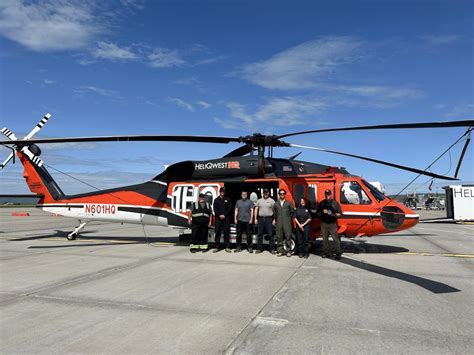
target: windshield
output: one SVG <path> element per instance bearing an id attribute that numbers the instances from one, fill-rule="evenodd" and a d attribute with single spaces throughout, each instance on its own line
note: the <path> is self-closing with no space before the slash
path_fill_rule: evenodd
<path id="1" fill-rule="evenodd" d="M 382 192 L 381 192 L 371 184 L 364 180 L 362 180 L 364 184 L 375 198 L 378 202 L 380 202 L 387 198 L 384 196 Z"/>

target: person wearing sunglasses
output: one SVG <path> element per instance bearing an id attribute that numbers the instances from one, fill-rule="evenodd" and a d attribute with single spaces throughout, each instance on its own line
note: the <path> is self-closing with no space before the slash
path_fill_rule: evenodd
<path id="1" fill-rule="evenodd" d="M 295 210 L 293 204 L 286 199 L 286 191 L 280 188 L 279 193 L 279 197 L 278 201 L 274 204 L 274 222 L 276 226 L 277 243 L 278 247 L 278 252 L 277 256 L 281 256 L 286 255 L 287 257 L 291 257 L 291 246 L 293 225 L 292 222 L 294 215 Z"/>

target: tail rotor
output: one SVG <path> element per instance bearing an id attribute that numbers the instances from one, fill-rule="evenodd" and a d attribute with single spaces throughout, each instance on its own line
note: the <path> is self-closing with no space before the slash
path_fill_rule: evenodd
<path id="1" fill-rule="evenodd" d="M 21 147 L 19 146 L 15 146 L 15 150 L 23 152 L 32 162 L 40 167 L 45 163 L 39 158 L 41 152 L 37 146 L 32 145 L 30 146 L 25 146 Z M 51 116 L 48 112 L 38 123 L 22 140 L 29 140 L 37 133 L 38 133 L 47 122 Z M 17 141 L 18 139 L 12 131 L 5 126 L 0 132 L 4 134 L 9 140 L 13 141 Z M 14 152 L 12 151 L 6 159 L 0 165 L 0 169 L 2 169 L 13 159 L 14 164 Z"/>

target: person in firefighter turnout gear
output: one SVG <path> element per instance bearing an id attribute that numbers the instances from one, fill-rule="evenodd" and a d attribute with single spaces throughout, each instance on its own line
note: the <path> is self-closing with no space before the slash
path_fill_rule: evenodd
<path id="1" fill-rule="evenodd" d="M 198 201 L 192 204 L 188 218 L 188 222 L 191 226 L 192 232 L 190 247 L 190 251 L 194 253 L 200 250 L 203 251 L 208 251 L 208 230 L 211 224 L 212 211 L 210 203 L 205 200 L 205 195 L 200 192 Z"/>

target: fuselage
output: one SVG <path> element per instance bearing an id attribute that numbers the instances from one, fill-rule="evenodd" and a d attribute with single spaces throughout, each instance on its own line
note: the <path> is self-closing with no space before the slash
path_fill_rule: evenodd
<path id="1" fill-rule="evenodd" d="M 418 221 L 418 215 L 406 207 L 386 197 L 364 180 L 356 176 L 348 176 L 338 173 L 302 175 L 296 177 L 247 179 L 236 181 L 222 179 L 214 181 L 187 181 L 166 183 L 161 181 L 152 181 L 142 184 L 90 194 L 78 195 L 55 201 L 40 201 L 39 207 L 48 212 L 85 221 L 98 221 L 145 224 L 183 228 L 187 228 L 187 215 L 190 205 L 196 200 L 199 193 L 205 193 L 211 203 L 218 195 L 219 188 L 224 186 L 233 203 L 239 198 L 241 191 L 246 191 L 260 198 L 263 188 L 269 188 L 272 197 L 276 199 L 278 189 L 286 189 L 288 199 L 296 205 L 303 196 L 308 202 L 308 206 L 314 217 L 311 224 L 312 235 L 314 239 L 320 235 L 320 220 L 315 215 L 317 203 L 323 199 L 325 190 L 330 189 L 335 199 L 340 204 L 343 213 L 338 222 L 339 232 L 348 237 L 371 236 L 394 232 L 413 227 Z"/>

